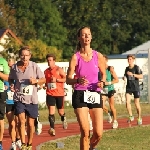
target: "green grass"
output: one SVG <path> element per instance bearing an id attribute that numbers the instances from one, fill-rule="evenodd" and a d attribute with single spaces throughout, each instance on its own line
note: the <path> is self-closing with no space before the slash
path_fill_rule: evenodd
<path id="1" fill-rule="evenodd" d="M 128 117 L 128 115 L 125 104 L 117 104 L 115 105 L 117 112 L 117 116 L 120 117 Z M 76 119 L 76 117 L 74 113 L 74 108 L 73 110 L 72 106 L 65 106 L 65 112 L 68 120 L 69 119 Z M 43 110 L 39 110 L 40 118 L 40 119 L 42 122 L 47 121 L 48 121 L 48 110 L 46 109 L 41 109 Z M 142 103 L 141 105 L 142 111 L 142 115 L 146 115 L 150 114 L 150 104 Z M 132 102 L 133 116 L 134 114 L 136 118 L 137 115 L 136 110 L 134 105 Z M 57 109 L 56 111 L 56 120 L 60 120 L 60 118 L 57 112 Z M 106 116 L 106 114 L 104 111 L 104 116 Z"/>
<path id="2" fill-rule="evenodd" d="M 98 145 L 97 148 L 100 150 L 149 150 L 150 136 L 149 137 L 150 130 L 150 126 L 141 127 L 143 126 L 139 127 L 130 128 L 122 129 L 112 130 L 105 132 L 104 133 L 101 141 Z M 64 142 L 65 146 L 64 146 L 63 150 L 79 150 L 79 136 L 74 136 L 76 137 L 67 137 L 67 138 L 63 140 L 59 140 L 60 142 Z M 51 142 L 53 143 L 48 142 L 42 146 L 41 150 L 56 150 L 59 148 L 56 148 L 56 142 Z"/>
<path id="3" fill-rule="evenodd" d="M 116 104 L 115 106 L 117 111 L 117 115 L 119 118 L 122 117 L 128 117 L 128 116 L 125 104 Z M 47 122 L 48 120 L 48 115 L 49 115 L 47 107 L 43 108 L 40 107 L 39 111 L 40 117 L 40 121 L 43 122 Z M 76 120 L 76 117 L 74 113 L 74 110 L 70 104 L 70 106 L 66 106 L 66 103 L 65 105 L 65 112 L 68 120 L 69 119 Z M 141 103 L 142 112 L 142 116 L 143 114 L 144 116 L 150 114 L 150 104 L 145 103 Z M 135 107 L 133 103 L 132 104 L 133 114 L 136 118 L 137 115 Z M 57 112 L 57 108 L 56 111 L 55 117 L 57 121 L 60 121 L 60 117 Z M 7 123 L 7 120 L 5 116 L 5 123 Z M 104 113 L 104 117 L 107 116 L 105 112 Z"/>

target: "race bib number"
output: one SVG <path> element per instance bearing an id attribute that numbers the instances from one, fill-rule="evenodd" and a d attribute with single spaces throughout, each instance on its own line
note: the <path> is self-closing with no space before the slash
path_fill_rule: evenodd
<path id="1" fill-rule="evenodd" d="M 4 71 L 3 66 L 4 65 L 0 65 L 0 71 L 3 72 Z"/>
<path id="2" fill-rule="evenodd" d="M 84 102 L 94 104 L 100 104 L 100 94 L 96 92 L 84 91 Z"/>
<path id="3" fill-rule="evenodd" d="M 52 90 L 56 89 L 56 83 L 48 83 L 48 89 Z"/>
<path id="4" fill-rule="evenodd" d="M 27 95 L 32 95 L 33 91 L 33 85 L 27 85 L 21 84 L 20 91 L 22 94 Z"/>
<path id="5" fill-rule="evenodd" d="M 13 98 L 14 92 L 9 91 L 7 92 L 8 100 L 13 100 Z"/>

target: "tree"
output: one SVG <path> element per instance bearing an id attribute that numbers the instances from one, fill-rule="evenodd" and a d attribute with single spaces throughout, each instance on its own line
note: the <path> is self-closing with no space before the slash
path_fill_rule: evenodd
<path id="1" fill-rule="evenodd" d="M 17 25 L 17 34 L 18 36 L 23 38 L 26 41 L 31 40 L 29 39 L 37 40 L 39 39 L 43 41 L 50 46 L 54 46 L 58 48 L 59 49 L 61 48 L 62 50 L 64 43 L 65 40 L 66 42 L 66 30 L 62 25 L 62 21 L 60 15 L 60 14 L 55 6 L 48 0 L 34 0 L 34 4 L 32 0 L 21 1 L 15 0 L 5 0 L 5 3 L 10 5 L 12 7 L 11 8 L 16 10 L 15 16 L 18 24 Z"/>
<path id="2" fill-rule="evenodd" d="M 65 55 L 68 54 L 66 57 L 70 58 L 69 54 L 70 56 L 76 48 L 77 40 L 76 34 L 79 27 L 86 26 L 90 26 L 92 31 L 93 39 L 92 44 L 92 48 L 97 50 L 103 53 L 108 53 L 111 51 L 110 46 L 111 39 L 110 35 L 111 31 L 110 21 L 111 17 L 111 11 L 110 4 L 108 0 L 102 0 L 84 1 L 80 0 L 76 1 L 69 1 L 65 0 L 65 1 L 58 0 L 53 2 L 55 3 L 55 4 L 61 13 L 62 15 L 63 21 L 63 25 L 67 28 L 68 32 L 67 37 L 68 41 L 65 42 L 65 45 L 72 48 L 67 49 L 66 47 L 65 51 Z"/>
<path id="3" fill-rule="evenodd" d="M 48 53 L 52 53 L 56 56 L 56 60 L 59 61 L 63 60 L 62 59 L 62 50 L 59 50 L 55 47 L 51 46 L 47 46 L 46 43 L 45 43 L 40 40 L 29 40 L 27 43 L 27 44 L 29 47 L 32 53 L 32 60 L 36 62 L 45 62 L 46 60 L 46 56 Z"/>
<path id="4" fill-rule="evenodd" d="M 16 30 L 16 20 L 14 16 L 15 12 L 15 10 L 10 8 L 10 6 L 9 5 L 4 3 L 4 0 L 0 0 L 0 28 L 10 28 L 14 33 Z"/>

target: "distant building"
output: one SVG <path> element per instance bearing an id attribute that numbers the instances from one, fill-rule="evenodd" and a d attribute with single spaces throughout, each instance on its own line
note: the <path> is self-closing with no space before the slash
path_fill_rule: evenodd
<path id="1" fill-rule="evenodd" d="M 16 33 L 14 33 L 9 29 L 0 29 L 0 43 L 3 44 L 5 44 L 8 38 L 12 37 L 13 38 L 21 45 L 22 43 L 19 38 L 16 38 L 18 37 L 14 34 Z M 4 49 L 5 48 L 1 45 L 0 46 L 0 51 L 3 51 Z"/>

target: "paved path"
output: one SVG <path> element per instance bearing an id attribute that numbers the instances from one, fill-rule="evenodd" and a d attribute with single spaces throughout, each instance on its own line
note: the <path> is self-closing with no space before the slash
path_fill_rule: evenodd
<path id="1" fill-rule="evenodd" d="M 39 135 L 34 135 L 33 146 L 33 150 L 36 150 L 37 146 L 44 142 L 50 141 L 51 140 L 55 140 L 59 138 L 68 137 L 66 136 L 76 135 L 80 134 L 78 123 L 74 122 L 76 123 L 69 123 L 68 129 L 66 130 L 62 129 L 62 125 L 58 124 L 56 124 L 56 135 L 55 137 L 51 137 L 48 133 L 49 125 L 43 125 L 43 130 L 41 134 Z M 9 150 L 11 142 L 10 137 L 8 133 L 8 131 L 6 128 L 5 131 L 3 143 L 4 150 Z M 129 124 L 127 123 L 127 119 L 125 118 L 121 119 L 118 119 L 119 127 L 120 128 L 124 128 L 129 127 Z M 143 125 L 149 125 L 150 123 L 150 116 L 147 116 L 143 117 Z M 112 129 L 112 124 L 110 124 L 105 121 L 104 122 L 104 130 L 107 130 Z M 136 120 L 132 122 L 132 126 L 137 126 L 137 124 Z"/>

